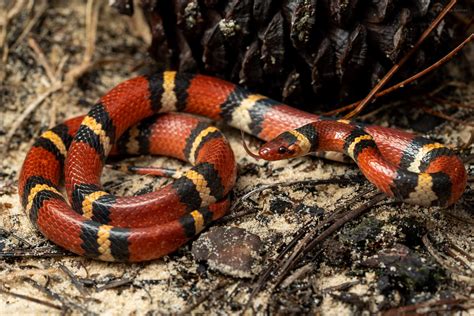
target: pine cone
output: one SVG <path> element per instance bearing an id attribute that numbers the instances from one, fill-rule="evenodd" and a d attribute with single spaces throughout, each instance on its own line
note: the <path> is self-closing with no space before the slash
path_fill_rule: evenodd
<path id="1" fill-rule="evenodd" d="M 405 53 L 442 9 L 446 2 L 442 0 L 370 0 L 366 1 L 350 0 L 286 0 L 282 1 L 256 0 L 178 0 L 171 1 L 142 0 L 141 4 L 151 28 L 153 40 L 150 50 L 151 56 L 167 68 L 183 71 L 208 73 L 245 86 L 250 89 L 296 106 L 314 110 L 328 109 L 341 102 L 348 103 L 364 96 L 390 68 Z M 423 68 L 448 51 L 451 46 L 453 25 L 445 20 L 436 30 L 412 59 L 393 80 L 399 80 Z"/>

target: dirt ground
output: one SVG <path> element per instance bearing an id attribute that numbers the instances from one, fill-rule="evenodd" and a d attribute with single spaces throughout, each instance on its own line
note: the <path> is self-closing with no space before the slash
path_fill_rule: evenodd
<path id="1" fill-rule="evenodd" d="M 95 50 L 91 56 L 92 64 L 79 76 L 70 73 L 85 61 L 86 51 L 86 4 L 82 1 L 61 2 L 37 1 L 35 8 L 29 7 L 31 1 L 24 1 L 27 5 L 2 28 L 5 36 L 0 67 L 0 140 L 2 152 L 0 176 L 0 314 L 76 313 L 95 314 L 167 314 L 172 313 L 215 314 L 270 313 L 274 314 L 303 313 L 338 315 L 383 312 L 398 313 L 438 311 L 474 312 L 474 196 L 472 156 L 473 145 L 461 150 L 460 155 L 472 163 L 467 165 L 470 182 L 462 199 L 455 205 L 447 209 L 412 206 L 385 199 L 370 207 L 374 189 L 354 166 L 307 157 L 286 161 L 268 163 L 251 159 L 242 149 L 240 132 L 221 126 L 231 142 L 239 166 L 239 175 L 233 198 L 234 212 L 178 251 L 161 259 L 139 264 L 104 263 L 80 257 L 57 248 L 34 229 L 19 202 L 17 194 L 17 180 L 23 159 L 38 134 L 64 119 L 85 113 L 95 100 L 117 84 L 151 66 L 146 50 L 149 33 L 132 31 L 137 23 L 105 6 L 100 10 Z M 445 96 L 453 103 L 469 105 L 465 107 L 438 107 L 459 121 L 437 118 L 399 101 L 375 115 L 366 116 L 366 122 L 409 129 L 424 130 L 428 136 L 458 148 L 465 146 L 473 135 L 473 111 L 474 89 L 458 71 L 457 58 L 448 65 L 451 69 Z M 234 226 L 237 237 L 224 246 L 238 251 L 241 241 L 250 250 L 250 261 L 239 268 L 217 259 L 198 261 L 196 255 L 220 230 L 229 231 Z M 106 190 L 117 195 L 135 195 L 158 188 L 169 180 L 128 174 L 106 168 L 102 179 Z M 285 251 L 292 255 L 295 241 L 303 240 L 307 234 L 322 240 L 282 273 Z M 322 235 L 332 222 L 325 222 L 335 212 L 346 215 L 359 207 L 365 209 L 361 215 L 349 220 L 326 237 Z M 167 158 L 139 157 L 127 160 L 139 164 L 180 167 L 185 165 Z M 10 138 L 9 133 L 20 117 L 21 123 Z M 260 141 L 248 139 L 254 151 Z M 467 47 L 461 54 L 472 55 L 473 47 Z M 261 186 L 282 183 L 266 188 Z M 51 69 L 45 70 L 46 62 Z"/>

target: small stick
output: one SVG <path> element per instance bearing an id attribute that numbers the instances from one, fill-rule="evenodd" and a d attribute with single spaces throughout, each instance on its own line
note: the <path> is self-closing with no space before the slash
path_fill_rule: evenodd
<path id="1" fill-rule="evenodd" d="M 126 278 L 124 279 L 114 280 L 109 282 L 103 286 L 97 287 L 97 291 L 99 292 L 106 289 L 110 289 L 133 283 L 134 280 L 130 278 Z"/>
<path id="2" fill-rule="evenodd" d="M 412 76 L 405 80 L 386 89 L 375 95 L 377 97 L 384 96 L 414 81 L 427 74 L 435 69 L 439 67 L 451 59 L 466 45 L 474 39 L 474 34 L 471 34 L 456 47 L 447 54 L 437 61 L 428 67 Z"/>
<path id="3" fill-rule="evenodd" d="M 87 296 L 88 294 L 88 293 L 73 272 L 64 265 L 60 263 L 59 266 L 62 271 L 71 279 L 71 281 L 76 288 L 83 296 Z"/>
<path id="4" fill-rule="evenodd" d="M 53 70 L 50 65 L 45 56 L 44 53 L 37 42 L 34 38 L 30 37 L 29 39 L 28 37 L 28 44 L 30 47 L 34 52 L 34 56 L 36 60 L 44 69 L 49 80 L 51 85 L 55 84 L 58 81 L 55 75 Z"/>
<path id="5" fill-rule="evenodd" d="M 55 309 L 59 310 L 63 310 L 63 307 L 54 304 L 47 301 L 41 300 L 36 298 L 21 294 L 8 291 L 1 288 L 0 289 L 0 293 L 2 293 L 6 295 L 10 295 L 18 298 L 23 299 L 39 304 Z"/>
<path id="6" fill-rule="evenodd" d="M 91 61 L 95 48 L 96 35 L 97 31 L 98 15 L 102 1 L 88 0 L 86 7 L 86 44 L 85 51 L 82 62 L 78 65 L 72 68 L 65 76 L 64 85 L 69 88 L 76 80 L 78 78 L 95 66 Z"/>
<path id="7" fill-rule="evenodd" d="M 31 246 L 33 245 L 26 240 L 12 232 L 9 231 L 2 228 L 0 228 L 0 234 L 3 234 L 7 236 L 10 236 L 16 239 L 22 243 L 29 246 Z"/>
<path id="8" fill-rule="evenodd" d="M 23 29 L 21 33 L 14 41 L 11 46 L 11 49 L 15 49 L 23 40 L 30 32 L 31 30 L 36 24 L 46 10 L 48 5 L 47 1 L 42 0 L 39 4 L 34 5 L 35 10 L 34 15 L 28 22 L 24 28 Z M 29 10 L 33 9 L 33 7 Z"/>
<path id="9" fill-rule="evenodd" d="M 52 299 L 56 300 L 63 304 L 64 307 L 68 309 L 72 309 L 74 308 L 88 314 L 94 315 L 98 315 L 97 314 L 90 311 L 86 308 L 82 306 L 75 303 L 69 301 L 65 298 L 47 287 L 42 285 L 36 281 L 28 277 L 26 277 L 22 279 L 24 280 L 24 281 L 30 284 L 35 288 L 45 294 Z"/>
<path id="10" fill-rule="evenodd" d="M 334 291 L 338 291 L 347 289 L 353 286 L 361 283 L 362 282 L 357 280 L 355 281 L 351 281 L 347 282 L 337 285 L 324 288 L 321 292 L 324 293 L 328 293 Z"/>
<path id="11" fill-rule="evenodd" d="M 467 299 L 442 299 L 432 302 L 426 302 L 390 309 L 384 312 L 383 315 L 387 316 L 410 315 L 418 315 L 417 311 L 418 309 L 422 310 L 422 314 L 430 314 L 434 312 L 434 311 L 430 309 L 427 310 L 425 309 L 434 306 L 446 305 L 446 308 L 439 311 L 443 311 L 450 310 L 449 307 L 457 305 L 464 303 Z"/>
<path id="12" fill-rule="evenodd" d="M 427 97 L 433 101 L 438 103 L 440 104 L 447 105 L 451 107 L 460 108 L 465 108 L 467 109 L 474 110 L 474 105 L 468 104 L 464 104 L 455 102 L 445 99 L 442 98 L 429 95 Z"/>
<path id="13" fill-rule="evenodd" d="M 457 0 L 451 0 L 448 5 L 444 8 L 433 22 L 429 26 L 423 33 L 419 39 L 412 48 L 399 62 L 394 64 L 393 66 L 381 80 L 377 84 L 369 93 L 357 106 L 353 111 L 344 116 L 345 119 L 349 119 L 360 113 L 365 106 L 373 99 L 375 95 L 388 81 L 408 60 L 419 48 L 424 41 L 433 30 L 442 20 L 445 16 L 457 2 Z"/>
<path id="14" fill-rule="evenodd" d="M 430 255 L 444 268 L 452 273 L 463 275 L 463 271 L 462 271 L 456 267 L 451 266 L 442 258 L 440 254 L 435 248 L 429 239 L 426 233 L 422 238 L 422 241 Z"/>
<path id="15" fill-rule="evenodd" d="M 71 253 L 64 252 L 46 247 L 38 249 L 21 249 L 10 251 L 0 251 L 0 259 L 8 258 L 11 259 L 11 258 L 15 259 L 22 258 L 46 258 L 64 256 L 69 256 Z"/>

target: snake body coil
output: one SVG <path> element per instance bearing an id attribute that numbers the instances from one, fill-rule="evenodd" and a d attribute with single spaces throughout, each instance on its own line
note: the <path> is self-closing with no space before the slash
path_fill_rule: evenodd
<path id="1" fill-rule="evenodd" d="M 227 141 L 220 131 L 195 117 L 177 114 L 166 114 L 156 117 L 156 113 L 187 112 L 223 121 L 274 145 L 260 152 L 263 158 L 276 159 L 272 147 L 292 146 L 291 153 L 303 154 L 313 150 L 327 150 L 345 152 L 356 161 L 367 178 L 386 194 L 414 204 L 447 206 L 457 201 L 464 191 L 467 179 L 462 161 L 445 146 L 406 132 L 375 126 L 361 126 L 300 111 L 222 80 L 206 76 L 165 72 L 131 79 L 120 84 L 104 95 L 86 116 L 71 119 L 42 134 L 36 141 L 24 160 L 19 181 L 19 192 L 22 205 L 28 212 L 31 220 L 45 236 L 57 244 L 77 254 L 108 261 L 143 261 L 160 257 L 177 249 L 214 220 L 224 215 L 229 207 L 228 195 L 236 180 L 236 166 L 233 153 Z M 117 197 L 104 191 L 100 183 L 100 175 L 109 152 L 115 153 L 168 155 L 191 163 L 193 167 L 173 183 L 158 191 L 134 197 Z M 64 166 L 65 185 L 71 207 L 58 189 Z"/>

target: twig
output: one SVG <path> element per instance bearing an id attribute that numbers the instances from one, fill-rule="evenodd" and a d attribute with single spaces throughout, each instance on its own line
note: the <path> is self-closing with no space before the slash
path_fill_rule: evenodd
<path id="1" fill-rule="evenodd" d="M 89 63 L 92 59 L 92 57 L 95 50 L 95 45 L 97 29 L 99 8 L 100 8 L 101 2 L 100 0 L 87 0 L 86 11 L 86 47 L 84 56 L 83 61 Z"/>
<path id="2" fill-rule="evenodd" d="M 451 107 L 462 108 L 471 109 L 469 110 L 474 110 L 474 105 L 458 103 L 445 99 L 438 97 L 437 97 L 431 95 L 426 96 L 433 101 L 438 103 L 442 105 L 447 105 Z"/>
<path id="3" fill-rule="evenodd" d="M 451 241 L 451 246 L 454 250 L 458 252 L 465 257 L 473 262 L 474 262 L 474 256 L 473 256 L 462 249 Z"/>
<path id="4" fill-rule="evenodd" d="M 47 295 L 49 297 L 62 303 L 65 308 L 72 309 L 74 308 L 79 310 L 85 313 L 93 315 L 98 315 L 95 313 L 93 313 L 84 307 L 72 302 L 68 301 L 68 300 L 57 293 L 48 288 L 44 286 L 43 286 L 36 281 L 30 278 L 26 277 L 22 279 L 33 286 L 33 287 Z"/>
<path id="5" fill-rule="evenodd" d="M 32 246 L 31 243 L 30 243 L 21 237 L 20 237 L 14 233 L 11 232 L 2 228 L 0 228 L 0 234 L 7 236 L 10 236 L 16 239 L 22 243 L 29 246 Z"/>
<path id="6" fill-rule="evenodd" d="M 460 264 L 464 266 L 464 268 L 468 269 L 472 271 L 473 270 L 469 263 L 465 261 L 465 259 L 460 256 L 457 252 L 447 246 L 445 246 L 443 250 L 447 253 L 450 257 L 451 258 L 455 260 Z M 465 271 L 464 274 L 466 274 Z"/>
<path id="7" fill-rule="evenodd" d="M 286 288 L 294 282 L 299 279 L 303 277 L 308 273 L 315 269 L 315 267 L 313 263 L 309 263 L 298 269 L 284 280 L 281 284 L 282 288 Z"/>
<path id="8" fill-rule="evenodd" d="M 325 219 L 315 227 L 312 230 L 309 234 L 305 236 L 303 240 L 302 239 L 296 248 L 295 246 L 293 253 L 300 252 L 303 247 L 308 244 L 309 241 L 314 238 L 319 230 L 338 218 L 340 217 L 342 212 L 349 207 L 360 200 L 366 195 L 374 191 L 374 189 L 368 189 L 361 192 L 356 195 L 334 210 L 329 217 Z M 281 252 L 277 258 L 279 260 L 283 258 L 286 254 L 303 236 L 297 236 L 291 241 L 285 249 Z M 304 233 L 304 230 L 301 231 Z"/>
<path id="9" fill-rule="evenodd" d="M 11 46 L 11 49 L 15 49 L 23 40 L 30 32 L 31 30 L 36 24 L 46 10 L 48 5 L 47 1 L 42 0 L 39 4 L 35 4 L 34 7 L 37 7 L 37 10 L 35 10 L 34 15 L 28 22 L 26 26 L 23 28 L 22 32 L 13 42 Z"/>
<path id="10" fill-rule="evenodd" d="M 6 295 L 10 295 L 18 298 L 23 299 L 39 304 L 55 309 L 59 310 L 63 310 L 63 307 L 58 305 L 56 305 L 47 301 L 41 300 L 36 298 L 21 294 L 8 291 L 1 288 L 0 289 L 0 293 L 2 293 Z"/>
<path id="11" fill-rule="evenodd" d="M 396 90 L 404 87 L 416 80 L 422 77 L 440 66 L 448 61 L 452 58 L 468 43 L 474 39 L 472 34 L 464 40 L 464 41 L 442 58 L 433 64 L 423 70 L 408 78 L 382 91 L 377 93 L 375 96 L 377 98 L 384 96 Z M 325 112 L 324 115 L 330 116 L 335 115 L 348 110 L 355 108 L 362 100 L 353 103 L 339 108 L 331 111 Z M 437 88 L 434 92 L 432 91 L 428 96 L 436 94 L 447 86 L 452 85 L 456 86 L 460 86 L 460 84 L 456 82 L 449 82 Z"/>
<path id="12" fill-rule="evenodd" d="M 58 273 L 58 269 L 54 268 L 44 269 L 38 270 L 40 269 L 36 268 L 34 269 L 24 270 L 10 271 L 6 274 L 0 278 L 0 283 L 5 284 L 11 281 L 15 281 L 18 278 L 23 278 L 27 276 L 40 276 L 44 275 L 47 276 L 53 274 Z"/>
<path id="13" fill-rule="evenodd" d="M 115 280 L 109 282 L 103 286 L 97 287 L 97 291 L 99 292 L 106 289 L 110 289 L 118 287 L 129 284 L 133 282 L 133 279 L 127 278 L 123 279 Z"/>
<path id="14" fill-rule="evenodd" d="M 361 282 L 357 280 L 355 281 L 351 281 L 343 283 L 338 285 L 332 286 L 325 288 L 320 292 L 325 293 L 326 293 L 334 291 L 338 291 L 347 289 L 353 286 L 361 283 Z"/>
<path id="15" fill-rule="evenodd" d="M 384 96 L 398 89 L 403 87 L 412 82 L 427 74 L 435 69 L 439 67 L 451 59 L 467 44 L 474 39 L 474 34 L 471 34 L 456 47 L 443 57 L 428 67 L 419 72 L 405 80 L 386 89 L 376 94 L 375 96 L 378 97 Z"/>
<path id="16" fill-rule="evenodd" d="M 431 302 L 427 302 L 416 304 L 395 308 L 388 310 L 383 313 L 384 316 L 412 315 L 417 315 L 417 309 L 423 309 L 423 314 L 429 314 L 434 311 L 430 310 L 426 310 L 426 308 L 436 306 L 440 306 L 447 305 L 443 310 L 451 310 L 451 308 L 462 303 L 466 302 L 466 299 L 442 299 L 437 301 Z M 459 306 L 461 309 L 463 307 Z"/>
<path id="17" fill-rule="evenodd" d="M 444 8 L 433 22 L 429 26 L 423 33 L 419 39 L 412 48 L 408 52 L 399 62 L 394 64 L 393 66 L 381 80 L 377 84 L 369 93 L 357 106 L 354 110 L 347 114 L 344 118 L 347 119 L 351 118 L 355 116 L 373 99 L 376 94 L 390 79 L 409 59 L 419 48 L 424 41 L 433 30 L 442 20 L 445 16 L 457 2 L 457 0 L 451 0 L 448 5 Z"/>
<path id="18" fill-rule="evenodd" d="M 34 57 L 39 64 L 43 67 L 49 80 L 51 85 L 55 84 L 58 81 L 56 76 L 55 76 L 54 72 L 46 58 L 42 50 L 39 46 L 37 42 L 34 38 L 30 37 L 29 39 L 28 37 L 28 44 L 33 51 L 35 52 Z"/>
<path id="19" fill-rule="evenodd" d="M 319 230 L 334 220 L 339 216 L 342 211 L 351 205 L 356 202 L 366 194 L 374 190 L 367 190 L 362 192 L 349 200 L 343 205 L 334 210 L 332 214 L 326 219 L 325 219 L 315 227 L 314 227 L 310 233 L 307 233 L 307 229 L 308 225 L 305 225 L 279 254 L 268 266 L 265 272 L 264 272 L 256 283 L 257 284 L 253 289 L 250 295 L 245 308 L 244 311 L 248 308 L 254 296 L 260 291 L 276 269 L 278 265 L 286 254 L 294 247 L 295 247 L 293 253 L 297 253 L 316 235 Z M 300 239 L 304 236 L 303 240 Z M 298 243 L 296 247 L 294 246 Z"/>
<path id="20" fill-rule="evenodd" d="M 446 262 L 441 256 L 437 250 L 436 250 L 426 234 L 422 237 L 422 241 L 430 255 L 443 267 L 448 271 L 449 271 L 456 274 L 463 275 L 463 271 L 462 271 L 457 268 L 453 267 Z"/>
<path id="21" fill-rule="evenodd" d="M 474 127 L 474 124 L 461 120 L 455 118 L 449 115 L 443 113 L 439 111 L 437 111 L 427 107 L 422 107 L 423 111 L 431 115 L 439 117 L 444 119 L 450 121 L 460 124 L 469 126 Z"/>
<path id="22" fill-rule="evenodd" d="M 73 284 L 76 288 L 83 296 L 87 296 L 88 294 L 88 293 L 76 276 L 64 265 L 60 263 L 59 266 L 62 271 L 68 276 Z"/>
<path id="23" fill-rule="evenodd" d="M 58 250 L 56 251 L 52 250 L 51 248 L 45 247 L 47 249 L 19 249 L 11 251 L 0 252 L 0 259 L 4 259 L 6 258 L 10 259 L 25 258 L 47 258 L 52 257 L 69 256 L 70 253 Z"/>

